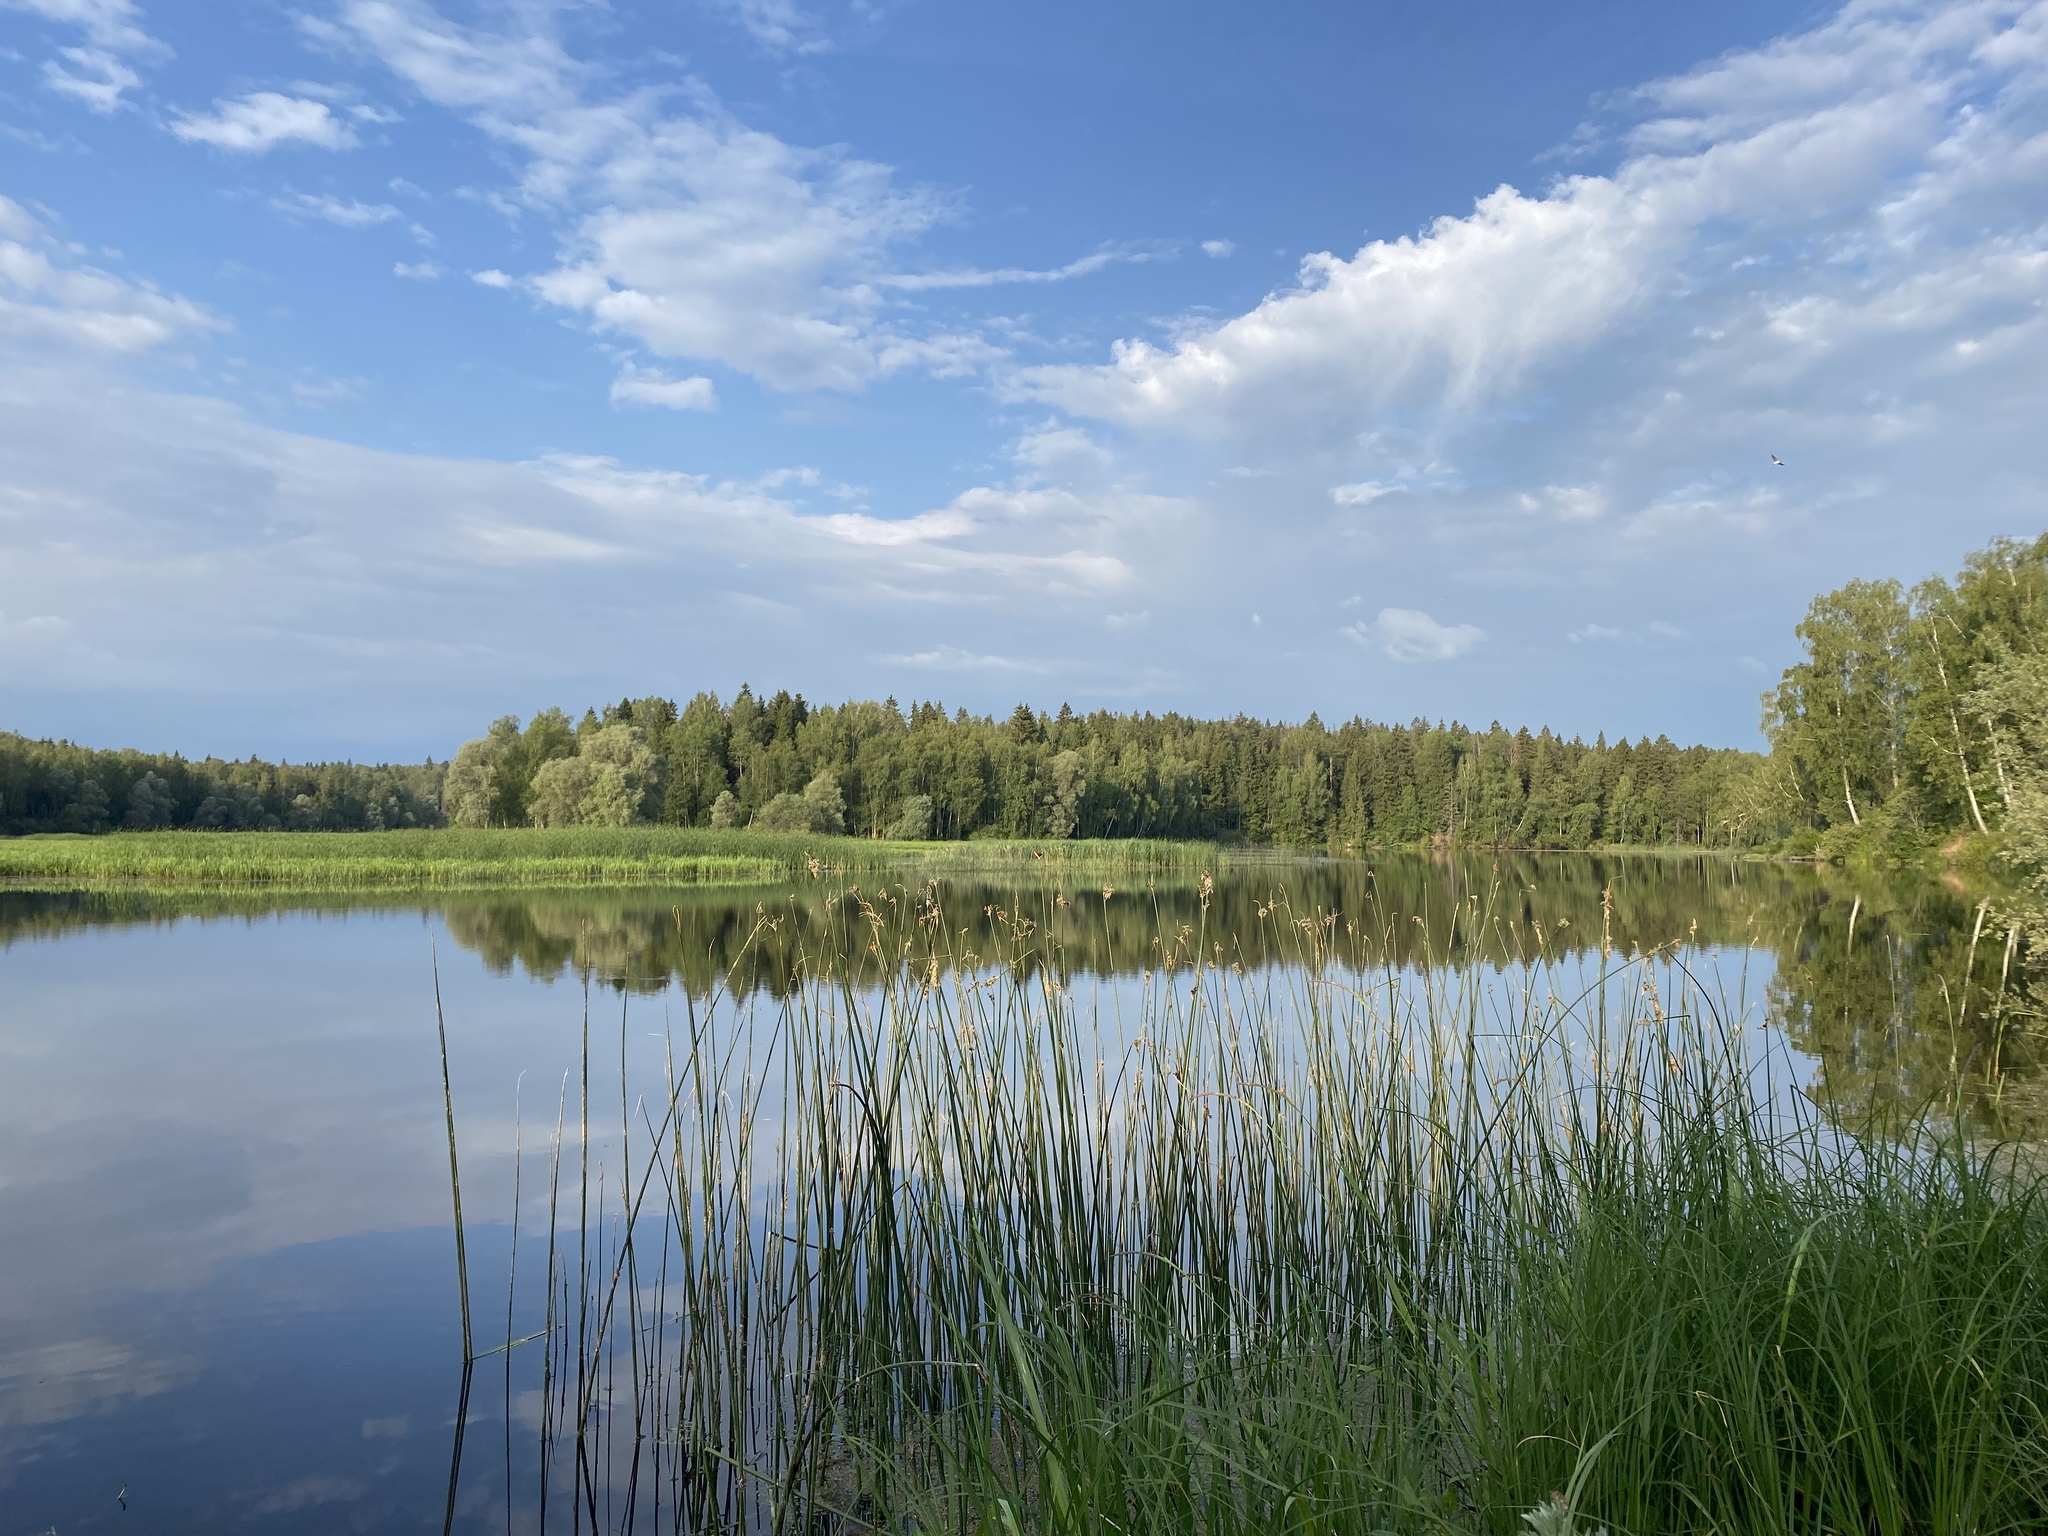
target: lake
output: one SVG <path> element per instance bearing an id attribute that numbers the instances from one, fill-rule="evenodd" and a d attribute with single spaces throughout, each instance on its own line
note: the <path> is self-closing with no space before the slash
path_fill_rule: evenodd
<path id="1" fill-rule="evenodd" d="M 1398 855 L 1363 861 L 1249 860 L 1204 880 L 1176 875 L 1107 889 L 948 875 L 934 888 L 819 878 L 740 891 L 558 891 L 362 900 L 195 893 L 0 891 L 0 1532 L 435 1531 L 443 1524 L 463 1354 L 436 999 L 445 1019 L 479 1349 L 505 1338 L 515 1176 L 526 1221 L 542 1219 L 557 1116 L 574 1129 L 582 1062 L 594 1048 L 611 1071 L 588 1151 L 598 1165 L 635 1132 L 634 1106 L 716 998 L 737 1030 L 789 998 L 801 959 L 862 903 L 938 903 L 952 983 L 994 967 L 1051 970 L 1092 1008 L 1138 1008 L 1147 987 L 1200 959 L 1250 976 L 1478 974 L 1511 985 L 1540 964 L 1567 975 L 1652 950 L 1678 957 L 1733 1014 L 1774 1040 L 1790 1090 L 1847 1115 L 1935 1106 L 1998 1136 L 2034 1132 L 2042 1103 L 2007 936 L 1990 902 L 1939 882 L 1880 887 L 1810 866 L 1697 859 Z M 504 1354 L 478 1364 L 454 1524 L 461 1531 L 533 1528 L 533 1448 L 542 1402 L 528 1358 L 502 1380 Z M 518 1272 L 546 1272 L 529 1224 Z"/>

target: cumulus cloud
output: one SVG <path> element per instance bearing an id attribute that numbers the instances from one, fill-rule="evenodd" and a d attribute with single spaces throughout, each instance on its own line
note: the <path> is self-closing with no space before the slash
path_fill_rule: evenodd
<path id="1" fill-rule="evenodd" d="M 350 126 L 335 115 L 326 102 L 261 90 L 235 100 L 216 100 L 211 114 L 175 114 L 171 132 L 182 141 L 203 143 L 234 152 L 258 154 L 286 143 L 298 142 L 332 150 L 354 148 L 359 142 Z"/>
<path id="2" fill-rule="evenodd" d="M 1191 326 L 1172 344 L 1125 339 L 1104 365 L 1027 368 L 1012 383 L 1016 392 L 1082 414 L 1160 430 L 1353 432 L 1389 411 L 1426 412 L 1452 425 L 1573 365 L 1647 317 L 1679 311 L 1695 323 L 1635 333 L 1635 348 L 1708 358 L 1739 349 L 1787 374 L 1890 332 L 1995 329 L 1994 316 L 2024 328 L 2041 290 L 2041 174 L 2048 157 L 2031 124 L 2041 85 L 2040 4 L 1970 3 L 1942 7 L 1857 3 L 1814 30 L 1642 89 L 1629 104 L 1652 115 L 1626 136 L 1623 160 L 1609 175 L 1573 174 L 1534 194 L 1504 185 L 1414 236 L 1373 241 L 1349 257 L 1320 252 L 1304 260 L 1297 283 L 1225 322 Z M 1985 220 L 1959 247 L 1947 234 Z"/>
<path id="3" fill-rule="evenodd" d="M 1390 658 L 1399 662 L 1452 660 L 1466 654 L 1485 637 L 1483 631 L 1470 623 L 1443 625 L 1423 611 L 1397 608 L 1383 608 L 1372 623 L 1346 626 L 1340 632 L 1361 645 L 1376 645 Z"/>
<path id="4" fill-rule="evenodd" d="M 1861 1 L 1807 31 L 1616 98 L 1568 177 L 1490 193 L 1412 236 L 1322 258 L 1246 313 L 1196 312 L 1079 366 L 1015 370 L 973 325 L 942 320 L 937 306 L 1057 264 L 945 268 L 919 289 L 913 246 L 957 205 L 848 150 L 813 151 L 748 129 L 693 83 L 639 92 L 566 51 L 530 6 L 463 10 L 503 30 L 455 25 L 421 3 L 349 0 L 313 31 L 381 60 L 419 96 L 475 124 L 516 178 L 495 204 L 543 254 L 469 275 L 616 340 L 624 389 L 682 390 L 714 360 L 776 388 L 858 388 L 893 371 L 981 372 L 1030 414 L 1013 444 L 947 455 L 988 465 L 934 494 L 838 493 L 812 470 L 729 479 L 575 457 L 501 466 L 384 456 L 255 428 L 215 403 L 107 393 L 61 417 L 58 389 L 19 387 L 0 446 L 0 606 L 97 633 L 91 616 L 126 601 L 159 620 L 168 560 L 198 610 L 158 623 L 195 676 L 227 676 L 266 625 L 282 670 L 376 642 L 447 677 L 609 678 L 620 654 L 679 653 L 867 692 L 864 658 L 1042 657 L 1048 689 L 1210 708 L 1351 709 L 1360 660 L 1378 659 L 1372 707 L 1386 717 L 1443 713 L 1752 741 L 1758 676 L 1784 664 L 1806 598 L 1857 574 L 1924 575 L 1995 533 L 2039 530 L 2048 354 L 2048 6 L 2031 0 Z M 94 316 L 154 318 L 158 341 L 204 329 L 206 316 L 17 233 L 6 236 L 54 274 L 0 277 L 6 335 Z M 112 688 L 120 669 L 78 647 L 61 675 Z M 1684 670 L 1651 616 L 1687 614 Z M 58 280 L 114 285 L 67 309 Z M 671 597 L 680 572 L 708 601 L 680 613 Z M 1000 672 L 958 666 L 962 693 Z M 186 506 L 226 509 L 195 526 Z"/>
<path id="5" fill-rule="evenodd" d="M 442 269 L 433 262 L 414 263 L 396 262 L 393 267 L 393 275 L 403 279 L 418 281 L 435 281 L 442 275 Z"/>
<path id="6" fill-rule="evenodd" d="M 1204 253 L 1214 259 L 1223 259 L 1233 255 L 1235 248 L 1234 242 L 1227 239 L 1211 239 L 1201 242 L 1201 248 Z"/>
<path id="7" fill-rule="evenodd" d="M 677 410 L 711 411 L 718 407 L 714 384 L 709 378 L 698 376 L 673 380 L 657 370 L 640 368 L 629 362 L 622 367 L 610 390 L 610 400 L 615 405 L 645 405 Z"/>
<path id="8" fill-rule="evenodd" d="M 2048 111 L 2048 6 L 2037 0 L 1858 0 L 1806 30 L 1613 98 L 1596 138 L 1613 165 L 1492 191 L 1411 236 L 1308 259 L 1298 279 L 1234 316 L 1197 312 L 1085 363 L 998 371 L 998 388 L 1118 444 L 1112 476 L 1149 471 L 1165 486 L 1199 474 L 1231 536 L 1222 557 L 1273 635 L 1286 623 L 1259 583 L 1311 589 L 1318 604 L 1377 590 L 1411 613 L 1452 614 L 1485 588 L 1488 678 L 1528 666 L 1603 593 L 1649 591 L 1692 614 L 1726 678 L 1709 689 L 1652 677 L 1655 646 L 1580 646 L 1609 671 L 1636 669 L 1688 720 L 1711 708 L 1726 740 L 1751 740 L 1754 687 L 1731 658 L 1784 655 L 1807 597 L 1861 574 L 1916 579 L 1996 535 L 2038 532 L 2048 469 L 2038 423 L 2048 417 Z M 1456 642 L 1356 625 L 1351 639 L 1421 660 Z M 1531 673 L 1539 697 L 1584 690 Z M 1631 617 L 1624 634 L 1658 635 Z"/>

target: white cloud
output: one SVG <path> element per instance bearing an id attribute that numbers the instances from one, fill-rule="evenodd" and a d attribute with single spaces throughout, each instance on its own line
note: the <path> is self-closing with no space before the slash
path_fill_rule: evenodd
<path id="1" fill-rule="evenodd" d="M 948 509 L 897 519 L 884 519 L 858 513 L 832 514 L 820 519 L 820 526 L 831 536 L 849 543 L 874 546 L 901 547 L 936 540 L 955 539 L 974 532 L 976 524 L 960 510 Z"/>
<path id="2" fill-rule="evenodd" d="M 95 46 L 120 51 L 145 51 L 162 47 L 141 26 L 141 10 L 130 0 L 0 0 L 0 8 L 33 14 L 50 21 L 79 27 Z"/>
<path id="3" fill-rule="evenodd" d="M 1204 253 L 1214 259 L 1222 259 L 1230 257 L 1235 251 L 1235 243 L 1227 239 L 1211 239 L 1201 242 L 1201 248 Z"/>
<path id="4" fill-rule="evenodd" d="M 63 46 L 41 68 L 47 87 L 70 96 L 97 113 L 111 113 L 121 105 L 123 94 L 141 84 L 141 77 L 128 60 L 155 62 L 170 56 L 170 50 L 141 26 L 141 11 L 129 0 L 0 0 L 0 9 L 25 12 L 59 24 L 78 28 L 84 35 L 87 46 Z"/>
<path id="5" fill-rule="evenodd" d="M 774 618 L 777 654 L 752 657 L 800 685 L 865 692 L 877 654 L 977 675 L 1038 651 L 1016 640 L 1019 615 L 1030 615 L 1036 636 L 1099 634 L 1104 594 L 1131 586 L 1125 554 L 1159 535 L 1159 507 L 994 487 L 903 522 L 911 538 L 890 536 L 882 519 L 838 510 L 837 488 L 812 471 L 777 472 L 743 482 L 564 455 L 519 465 L 386 453 L 260 424 L 219 400 L 149 391 L 76 366 L 30 367 L 16 360 L 0 373 L 0 609 L 40 622 L 3 638 L 17 648 L 60 622 L 91 642 L 43 646 L 37 700 L 127 699 L 145 712 L 122 717 L 149 736 L 178 731 L 173 700 L 207 689 L 209 730 L 231 731 L 243 699 L 275 730 L 280 710 L 317 730 L 388 731 L 399 694 L 444 753 L 513 678 L 565 702 L 608 686 L 622 648 L 654 646 L 739 663 L 730 638 Z M 340 396 L 336 384 L 308 377 L 296 394 L 308 404 Z M 299 709 L 308 676 L 321 678 L 319 721 Z M 433 660 L 433 699 L 413 689 L 422 656 Z M 800 655 L 831 679 L 823 685 L 790 670 Z M 1128 658 L 1098 667 L 1112 682 L 1133 672 Z M 677 605 L 673 593 L 687 581 L 700 599 Z M 507 601 L 511 594 L 546 590 L 546 602 Z M 813 512 L 809 497 L 830 498 L 832 513 Z M 1083 638 L 1081 672 L 1097 667 Z"/>
<path id="6" fill-rule="evenodd" d="M 1103 483 L 1111 470 L 1115 458 L 1083 429 L 1047 422 L 1023 435 L 1012 450 L 1011 457 L 1034 481 L 1057 480 L 1069 485 Z"/>
<path id="7" fill-rule="evenodd" d="M 1372 242 L 1348 258 L 1320 252 L 1303 261 L 1299 282 L 1232 320 L 1190 326 L 1173 345 L 1125 339 L 1105 365 L 1022 369 L 1011 388 L 1078 413 L 1174 432 L 1348 434 L 1386 410 L 1424 412 L 1453 425 L 1583 360 L 1649 317 L 1674 310 L 1717 317 L 1693 330 L 1762 342 L 1789 367 L 1809 366 L 1875 328 L 1940 326 L 1947 315 L 2014 309 L 2041 292 L 2041 188 L 2048 152 L 2030 124 L 2042 72 L 2022 41 L 2042 28 L 2036 4 L 1970 3 L 1928 8 L 1857 3 L 1815 30 L 1647 88 L 1634 99 L 1660 115 L 1628 136 L 1629 151 L 1611 175 L 1567 175 L 1537 195 L 1504 186 L 1479 199 L 1470 215 L 1439 218 L 1418 236 Z M 1723 354 L 1654 325 L 1629 339 L 1637 354 Z M 1945 266 L 1968 271 L 1960 291 L 1914 282 Z M 1962 251 L 1936 231 L 1977 222 Z M 1771 259 L 1738 270 L 1747 254 Z"/>
<path id="8" fill-rule="evenodd" d="M 1567 637 L 1572 643 L 1595 642 L 1620 638 L 1620 631 L 1594 622 L 1589 622 L 1581 628 L 1570 632 Z"/>
<path id="9" fill-rule="evenodd" d="M 1484 665 L 1376 668 L 1372 709 L 1751 741 L 1756 683 L 1733 657 L 1775 673 L 1807 598 L 1856 575 L 1923 576 L 1998 532 L 2035 533 L 2048 480 L 2038 423 L 2048 417 L 2048 62 L 2040 3 L 1860 3 L 1810 31 L 1625 97 L 1598 137 L 1612 170 L 1489 195 L 1459 217 L 1320 265 L 1243 315 L 1192 314 L 1086 367 L 1013 372 L 983 335 L 1025 348 L 1043 319 L 980 327 L 941 318 L 985 289 L 891 284 L 920 264 L 910 247 L 958 205 L 848 151 L 813 151 L 751 132 L 690 82 L 638 93 L 527 25 L 545 6 L 463 8 L 511 31 L 454 28 L 420 5 L 360 3 L 324 35 L 377 53 L 419 94 L 476 125 L 515 182 L 487 193 L 521 242 L 471 278 L 555 307 L 554 318 L 608 332 L 652 384 L 686 383 L 715 359 L 777 387 L 855 387 L 896 370 L 979 370 L 1034 408 L 1008 450 L 932 437 L 930 463 L 990 463 L 1012 480 L 917 496 L 833 486 L 847 463 L 728 479 L 569 457 L 511 466 L 383 456 L 257 428 L 214 401 L 11 381 L 0 462 L 0 606 L 72 623 L 51 688 L 121 688 L 124 675 L 234 677 L 237 657 L 262 656 L 251 690 L 375 644 L 486 691 L 515 676 L 541 700 L 608 694 L 621 655 L 690 654 L 730 686 L 749 668 L 809 689 L 871 690 L 866 660 L 879 656 L 1043 657 L 1048 691 L 1127 694 L 1148 707 L 1327 709 L 1365 662 L 1327 632 L 1404 661 L 1482 657 Z M 56 276 L 0 277 L 5 354 L 85 354 L 88 320 L 109 324 L 107 344 L 159 345 L 211 322 L 136 283 L 83 269 L 35 232 L 7 236 Z M 1637 611 L 1712 615 L 1714 665 L 1681 669 Z M 948 691 L 1011 691 L 1000 669 L 961 667 Z M 398 692 L 349 672 L 367 722 Z M 108 633 L 93 617 L 125 602 L 154 622 Z M 57 281 L 108 284 L 96 302 L 58 302 Z M 1623 635 L 1600 646 L 1584 615 L 1606 610 Z M 685 610 L 671 597 L 680 578 L 707 597 Z"/>
<path id="10" fill-rule="evenodd" d="M 656 406 L 677 410 L 711 411 L 718 407 L 714 384 L 709 378 L 698 376 L 681 379 L 670 379 L 658 370 L 640 368 L 628 362 L 622 368 L 611 387 L 610 400 L 615 405 L 627 404 Z"/>
<path id="11" fill-rule="evenodd" d="M 345 379 L 302 379 L 294 381 L 291 386 L 292 395 L 302 403 L 318 405 L 360 398 L 366 382 L 359 378 Z"/>
<path id="12" fill-rule="evenodd" d="M 362 228 L 390 222 L 401 217 L 400 210 L 388 204 L 369 205 L 358 201 L 341 199 L 329 194 L 290 193 L 271 199 L 271 206 L 290 215 L 314 218 L 348 228 Z"/>
<path id="13" fill-rule="evenodd" d="M 1547 513 L 1565 522 L 1590 522 L 1603 516 L 1608 506 L 1606 492 L 1598 485 L 1570 486 L 1549 485 L 1539 493 L 1522 493 L 1517 500 L 1523 510 L 1534 513 Z"/>
<path id="14" fill-rule="evenodd" d="M 1143 262 L 1157 259 L 1159 253 L 1142 249 L 1101 250 L 1056 268 L 1042 269 L 1021 268 L 959 269 L 919 273 L 886 273 L 874 279 L 880 286 L 907 291 L 919 291 L 984 287 L 1008 284 L 1040 284 L 1061 282 L 1098 271 L 1118 262 Z"/>
<path id="15" fill-rule="evenodd" d="M 1346 626 L 1339 632 L 1363 645 L 1377 644 L 1386 655 L 1396 661 L 1444 661 L 1459 658 L 1484 639 L 1484 632 L 1472 624 L 1443 625 L 1421 610 L 1384 608 L 1370 625 L 1362 623 Z"/>
<path id="16" fill-rule="evenodd" d="M 323 102 L 261 90 L 236 100 L 216 100 L 211 115 L 176 113 L 171 124 L 175 136 L 188 142 L 197 142 L 240 153 L 262 153 L 285 143 L 298 142 L 332 150 L 354 148 L 359 142 L 352 129 Z"/>
<path id="17" fill-rule="evenodd" d="M 978 654 L 953 645 L 941 645 L 934 648 L 913 653 L 885 655 L 876 659 L 886 663 L 923 668 L 965 671 L 995 670 L 1002 671 L 1045 671 L 1042 663 L 989 654 Z"/>
<path id="18" fill-rule="evenodd" d="M 1403 489 L 1399 484 L 1367 481 L 1332 487 L 1329 493 L 1331 500 L 1337 505 L 1347 507 L 1360 507 L 1369 505 L 1380 498 Z"/>
<path id="19" fill-rule="evenodd" d="M 113 112 L 120 104 L 123 94 L 141 84 L 141 75 L 117 56 L 98 48 L 65 47 L 58 50 L 58 58 L 44 62 L 43 75 L 49 88 L 78 100 L 94 112 L 105 114 Z"/>
<path id="20" fill-rule="evenodd" d="M 402 262 L 395 262 L 393 269 L 394 275 L 405 280 L 430 281 L 437 280 L 442 274 L 442 269 L 433 262 L 424 262 L 413 264 Z"/>
<path id="21" fill-rule="evenodd" d="M 177 339 L 222 329 L 221 322 L 192 301 L 132 283 L 101 270 L 70 262 L 42 225 L 18 204 L 0 195 L 0 336 L 21 343 L 85 353 L 137 353 Z"/>
<path id="22" fill-rule="evenodd" d="M 557 221 L 558 263 L 529 280 L 537 296 L 661 357 L 719 361 L 778 389 L 856 389 L 885 374 L 915 368 L 952 376 L 983 368 L 1003 354 L 975 335 L 934 327 L 889 300 L 895 288 L 1053 279 L 1124 257 L 1106 252 L 1052 272 L 904 274 L 895 269 L 890 252 L 952 214 L 953 201 L 929 189 L 898 187 L 889 167 L 835 149 L 806 149 L 743 125 L 696 83 L 673 90 L 622 90 L 566 51 L 539 8 L 510 13 L 524 31 L 461 27 L 425 4 L 348 0 L 337 24 L 308 22 L 314 35 L 369 52 L 431 102 L 465 116 L 524 161 L 519 205 Z"/>
<path id="23" fill-rule="evenodd" d="M 819 20 L 788 0 L 706 0 L 716 9 L 729 15 L 756 41 L 771 51 L 779 53 L 813 54 L 828 51 L 831 45 L 823 33 Z"/>

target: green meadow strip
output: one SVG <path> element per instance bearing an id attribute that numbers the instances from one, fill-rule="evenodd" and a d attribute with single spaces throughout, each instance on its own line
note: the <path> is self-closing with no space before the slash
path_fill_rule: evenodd
<path id="1" fill-rule="evenodd" d="M 95 837 L 42 836 L 0 840 L 0 879 L 50 886 L 125 883 L 154 886 L 249 885 L 306 890 L 477 889 L 508 887 L 754 884 L 831 874 L 993 871 L 1112 878 L 1143 872 L 1185 875 L 1217 867 L 1220 853 L 1211 845 L 1145 841 L 895 843 L 853 838 L 651 827 L 488 830 L 449 829 L 351 833 L 211 832 L 119 833 Z"/>

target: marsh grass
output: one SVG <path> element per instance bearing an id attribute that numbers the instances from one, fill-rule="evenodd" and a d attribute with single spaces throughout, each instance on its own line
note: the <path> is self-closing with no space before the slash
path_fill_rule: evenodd
<path id="1" fill-rule="evenodd" d="M 1907 1125 L 1843 1129 L 1815 1114 L 1682 952 L 1382 971 L 1346 962 L 1359 933 L 1334 915 L 1265 910 L 1296 964 L 1246 972 L 1193 924 L 1163 936 L 1160 964 L 1128 989 L 1069 982 L 1038 913 L 1007 911 L 986 953 L 966 954 L 931 888 L 844 894 L 785 994 L 679 998 L 659 1094 L 627 1093 L 628 998 L 620 999 L 616 1095 L 586 1017 L 582 1079 L 567 1085 L 550 1156 L 539 1489 L 542 1519 L 603 1530 L 1310 1533 L 1550 1530 L 1975 1536 L 2048 1529 L 2048 1220 L 2037 1166 L 2019 1152 Z M 618 1135 L 616 1162 L 590 1161 L 606 1119 Z"/>
<path id="2" fill-rule="evenodd" d="M 913 864 L 938 869 L 1122 875 L 1134 870 L 1194 872 L 1217 864 L 1217 851 L 1207 845 L 1147 841 L 895 843 L 854 838 L 647 826 L 619 828 L 448 829 L 341 833 L 188 831 L 0 839 L 0 879 L 62 888 L 115 882 L 146 886 L 255 885 L 287 890 L 464 889 L 559 886 L 624 887 L 771 883 L 791 876 L 906 869 Z"/>

